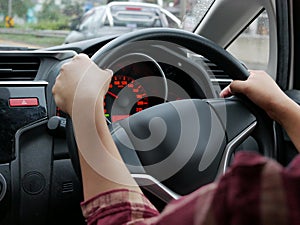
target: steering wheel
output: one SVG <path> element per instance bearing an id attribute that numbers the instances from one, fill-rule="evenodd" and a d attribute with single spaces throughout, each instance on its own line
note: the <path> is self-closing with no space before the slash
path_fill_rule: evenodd
<path id="1" fill-rule="evenodd" d="M 111 124 L 110 127 L 113 138 L 127 166 L 139 185 L 143 186 L 162 200 L 167 202 L 182 195 L 187 194 L 204 185 L 213 181 L 220 175 L 224 173 L 229 166 L 237 146 L 250 136 L 256 140 L 261 154 L 274 158 L 276 144 L 273 132 L 273 121 L 259 108 L 243 96 L 235 96 L 227 99 L 214 98 L 200 99 L 188 99 L 163 103 L 144 110 L 125 119 Z M 135 52 L 140 50 L 145 51 L 158 43 L 166 43 L 167 48 L 174 44 L 194 52 L 208 59 L 220 67 L 233 79 L 245 80 L 248 76 L 248 70 L 228 52 L 211 41 L 198 35 L 182 30 L 167 28 L 151 28 L 125 34 L 113 40 L 100 49 L 92 56 L 92 60 L 101 68 L 108 68 L 115 59 L 131 51 Z M 80 170 L 75 139 L 70 125 L 67 133 L 71 157 L 76 172 L 80 177 Z"/>

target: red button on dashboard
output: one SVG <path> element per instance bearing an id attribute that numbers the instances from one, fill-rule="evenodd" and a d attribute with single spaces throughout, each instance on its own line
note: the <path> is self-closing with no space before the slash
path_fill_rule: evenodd
<path id="1" fill-rule="evenodd" d="M 10 107 L 30 107 L 37 106 L 39 105 L 38 98 L 16 98 L 12 99 L 9 99 L 9 103 Z"/>

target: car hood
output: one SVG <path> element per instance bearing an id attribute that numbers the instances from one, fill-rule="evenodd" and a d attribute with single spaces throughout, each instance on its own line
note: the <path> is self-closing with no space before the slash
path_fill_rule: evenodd
<path id="1" fill-rule="evenodd" d="M 104 27 L 93 32 L 89 32 L 71 31 L 66 38 L 64 43 L 71 43 L 86 40 L 99 37 L 109 36 L 114 35 L 118 35 L 130 32 L 136 30 L 140 29 L 144 29 L 146 28 L 127 27 L 120 27 L 114 26 L 116 27 Z"/>

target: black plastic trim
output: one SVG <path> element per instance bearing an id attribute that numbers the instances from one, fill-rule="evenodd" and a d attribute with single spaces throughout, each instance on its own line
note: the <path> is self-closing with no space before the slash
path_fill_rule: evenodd
<path id="1" fill-rule="evenodd" d="M 6 56 L 9 57 L 13 56 L 18 57 L 24 56 L 43 57 L 53 58 L 59 60 L 64 60 L 72 57 L 76 55 L 77 53 L 74 51 L 69 50 L 66 50 L 62 51 L 1 51 L 0 53 L 0 57 Z"/>
<path id="2" fill-rule="evenodd" d="M 294 38 L 294 62 L 294 89 L 300 89 L 300 75 L 299 77 L 300 71 L 300 64 L 298 63 L 300 60 L 300 44 L 298 40 L 300 39 L 300 21 L 298 17 L 300 6 L 300 1 L 298 0 L 293 0 L 293 28 L 294 34 L 293 32 Z M 277 0 L 279 1 L 281 0 Z"/>
<path id="3" fill-rule="evenodd" d="M 289 86 L 290 71 L 291 59 L 291 47 L 290 38 L 291 40 L 290 33 L 291 31 L 289 25 L 290 24 L 289 9 L 288 1 L 278 0 L 276 0 L 276 8 L 277 30 L 277 42 L 278 48 L 277 46 L 278 52 L 277 73 L 276 80 L 277 84 L 284 90 L 287 90 Z"/>

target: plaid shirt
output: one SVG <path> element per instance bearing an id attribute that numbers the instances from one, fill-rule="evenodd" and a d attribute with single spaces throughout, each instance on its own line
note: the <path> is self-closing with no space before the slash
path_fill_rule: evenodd
<path id="1" fill-rule="evenodd" d="M 82 210 L 88 224 L 103 225 L 122 225 L 120 224 L 153 225 L 157 224 L 166 225 L 203 225 L 207 224 L 212 225 L 288 225 L 300 224 L 300 156 L 298 156 L 292 161 L 288 167 L 284 168 L 276 162 L 251 152 L 240 152 L 236 156 L 233 164 L 226 174 L 217 181 L 202 187 L 191 194 L 182 197 L 169 203 L 160 214 L 144 195 L 126 189 L 114 190 L 101 194 L 81 204 Z"/>

